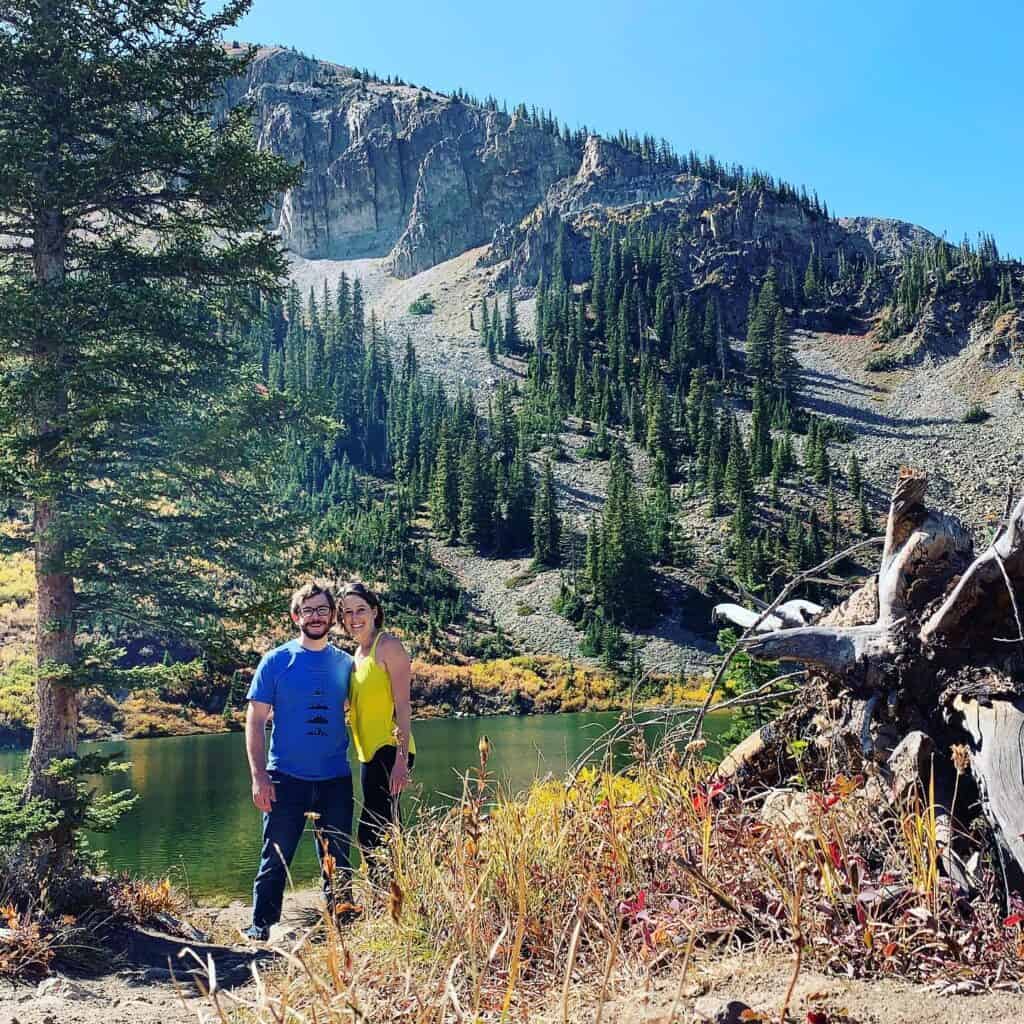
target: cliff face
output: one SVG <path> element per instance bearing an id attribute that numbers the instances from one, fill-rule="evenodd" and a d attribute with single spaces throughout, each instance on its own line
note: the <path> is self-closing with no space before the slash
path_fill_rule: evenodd
<path id="1" fill-rule="evenodd" d="M 677 173 L 598 136 L 571 138 L 537 119 L 510 115 L 412 86 L 367 81 L 349 68 L 306 58 L 292 51 L 271 47 L 261 49 L 245 73 L 228 84 L 221 108 L 246 103 L 251 109 L 260 145 L 305 166 L 303 182 L 281 198 L 271 217 L 287 248 L 306 258 L 386 257 L 386 269 L 399 278 L 412 276 L 477 246 L 490 243 L 481 263 L 502 265 L 496 283 L 533 286 L 559 235 L 571 275 L 581 281 L 590 274 L 590 236 L 614 221 L 625 227 L 638 221 L 669 230 L 676 241 L 681 288 L 716 296 L 727 330 L 742 334 L 750 295 L 771 266 L 801 280 L 812 253 L 833 282 L 816 307 L 802 310 L 802 326 L 827 330 L 866 329 L 893 298 L 900 259 L 911 249 L 937 241 L 928 231 L 902 221 L 866 218 L 833 219 L 790 191 L 763 184 L 726 187 L 711 178 Z M 931 299 L 918 327 L 915 351 L 943 352 L 963 343 L 987 298 L 964 284 Z M 995 357 L 1021 358 L 1019 323 L 984 323 L 994 336 L 983 347 Z M 853 285 L 839 280 L 843 263 L 877 268 L 867 283 Z"/>
<path id="2" fill-rule="evenodd" d="M 491 239 L 499 224 L 518 221 L 541 201 L 551 184 L 575 171 L 579 157 L 562 138 L 504 113 L 482 109 L 422 89 L 364 81 L 346 68 L 315 61 L 280 48 L 262 49 L 246 74 L 230 83 L 223 103 L 251 105 L 260 145 L 306 167 L 302 184 L 285 195 L 272 216 L 288 249 L 308 258 L 347 258 L 388 256 L 391 269 L 400 276 L 409 276 Z"/>
<path id="3" fill-rule="evenodd" d="M 892 260 L 929 233 L 904 223 L 863 218 L 813 223 L 799 203 L 780 203 L 764 193 L 736 196 L 707 179 L 657 170 L 613 142 L 592 135 L 581 147 L 520 117 L 478 107 L 424 89 L 362 80 L 349 68 L 307 58 L 287 49 L 262 47 L 245 74 L 230 82 L 221 105 L 250 105 L 261 145 L 305 167 L 303 183 L 286 194 L 271 214 L 287 248 L 306 258 L 387 257 L 390 272 L 406 278 L 478 245 L 493 242 L 489 262 L 513 258 L 515 279 L 532 284 L 559 219 L 579 228 L 617 216 L 653 215 L 672 221 L 686 220 L 709 245 L 729 251 L 780 248 L 806 254 L 812 242 L 825 254 L 837 251 Z M 578 236 L 571 236 L 580 273 L 585 272 L 586 247 Z"/>

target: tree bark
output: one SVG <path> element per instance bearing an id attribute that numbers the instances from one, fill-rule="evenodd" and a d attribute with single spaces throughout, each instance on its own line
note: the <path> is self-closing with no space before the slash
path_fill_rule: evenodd
<path id="1" fill-rule="evenodd" d="M 44 797 L 63 803 L 74 796 L 73 784 L 57 782 L 46 770 L 54 760 L 76 757 L 78 736 L 78 697 L 72 682 L 75 630 L 75 583 L 66 566 L 66 540 L 62 514 L 68 488 L 65 478 L 63 445 L 68 396 L 62 373 L 61 343 L 44 329 L 34 340 L 33 357 L 41 385 L 32 415 L 38 446 L 35 456 L 40 477 L 45 481 L 34 502 L 35 577 L 37 601 L 36 632 L 36 719 L 23 798 Z M 50 293 L 54 310 L 59 311 L 66 270 L 66 221 L 60 209 L 47 208 L 37 212 L 33 237 L 35 286 Z M 71 841 L 71 829 L 63 824 L 54 836 L 58 846 Z"/>

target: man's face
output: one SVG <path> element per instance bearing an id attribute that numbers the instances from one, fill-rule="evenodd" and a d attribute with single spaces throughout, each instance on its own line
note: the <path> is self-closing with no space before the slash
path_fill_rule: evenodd
<path id="1" fill-rule="evenodd" d="M 309 639 L 318 640 L 323 638 L 329 631 L 334 621 L 334 612 L 325 595 L 321 593 L 306 598 L 301 604 L 297 612 L 292 614 L 293 621 L 298 625 L 302 633 Z"/>

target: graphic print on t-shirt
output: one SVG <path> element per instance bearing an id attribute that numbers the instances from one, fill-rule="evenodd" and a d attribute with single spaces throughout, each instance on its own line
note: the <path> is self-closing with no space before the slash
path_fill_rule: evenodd
<path id="1" fill-rule="evenodd" d="M 331 719 L 321 712 L 330 712 L 330 706 L 319 702 L 307 705 L 307 712 L 312 713 L 312 717 L 305 718 L 306 724 L 313 727 L 307 730 L 306 735 L 316 737 L 325 737 L 331 734 L 329 730 L 320 727 L 331 725 Z M 325 688 L 329 683 L 325 676 L 323 667 L 317 666 L 310 669 L 312 687 L 308 695 L 313 698 L 322 698 L 325 692 Z"/>

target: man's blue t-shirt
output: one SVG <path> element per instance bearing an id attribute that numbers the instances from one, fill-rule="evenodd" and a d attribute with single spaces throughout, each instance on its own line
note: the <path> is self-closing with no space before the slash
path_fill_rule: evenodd
<path id="1" fill-rule="evenodd" d="M 330 645 L 318 652 L 304 648 L 297 639 L 269 651 L 261 660 L 248 690 L 247 699 L 273 705 L 273 726 L 267 763 L 267 770 L 275 770 L 305 780 L 319 780 L 349 775 L 351 771 L 347 756 L 348 739 L 344 711 L 354 662 L 350 654 Z"/>

